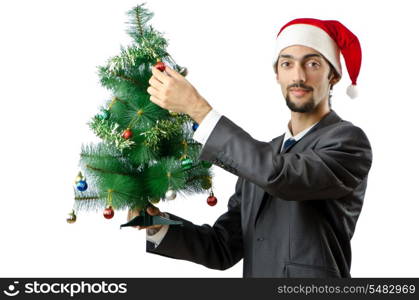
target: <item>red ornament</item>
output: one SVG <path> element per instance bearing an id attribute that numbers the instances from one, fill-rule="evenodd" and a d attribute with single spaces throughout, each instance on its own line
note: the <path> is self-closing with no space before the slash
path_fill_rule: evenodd
<path id="1" fill-rule="evenodd" d="M 209 198 L 208 196 L 207 200 L 207 204 L 210 206 L 213 206 L 217 204 L 217 199 L 211 191 Z"/>
<path id="2" fill-rule="evenodd" d="M 111 205 L 108 205 L 106 209 L 104 210 L 103 214 L 106 219 L 111 219 L 114 215 L 114 211 Z"/>
<path id="3" fill-rule="evenodd" d="M 155 65 L 156 68 L 162 72 L 165 71 L 165 67 L 166 67 L 164 63 L 160 61 L 158 61 Z"/>
<path id="4" fill-rule="evenodd" d="M 122 132 L 122 137 L 125 139 L 130 139 L 133 135 L 133 131 L 132 133 L 131 129 L 127 128 L 129 129 L 124 130 L 123 134 Z"/>

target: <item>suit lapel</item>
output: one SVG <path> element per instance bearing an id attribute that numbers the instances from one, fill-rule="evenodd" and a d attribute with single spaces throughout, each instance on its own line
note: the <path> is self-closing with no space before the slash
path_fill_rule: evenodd
<path id="1" fill-rule="evenodd" d="M 281 148 L 284 141 L 285 134 L 282 135 L 276 138 L 271 141 L 272 147 L 274 150 L 274 155 L 282 154 L 287 153 L 295 146 L 299 144 L 304 143 L 304 138 L 308 136 L 313 134 L 323 128 L 341 121 L 342 119 L 337 115 L 335 111 L 332 110 L 312 128 L 305 134 L 303 138 L 293 145 L 285 149 L 281 153 Z M 253 206 L 256 211 L 254 223 L 255 227 L 260 214 L 265 206 L 267 200 L 270 196 L 268 193 L 264 192 L 263 197 L 259 197 L 254 199 L 254 206 Z"/>
<path id="2" fill-rule="evenodd" d="M 303 138 L 308 135 L 313 133 L 319 130 L 328 126 L 339 122 L 343 120 L 338 116 L 334 110 L 332 110 L 325 116 L 311 129 L 307 133 Z"/>

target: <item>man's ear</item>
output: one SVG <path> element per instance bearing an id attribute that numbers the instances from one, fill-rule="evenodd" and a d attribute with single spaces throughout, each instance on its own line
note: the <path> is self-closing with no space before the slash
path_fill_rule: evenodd
<path id="1" fill-rule="evenodd" d="M 340 81 L 340 77 L 336 76 L 332 76 L 334 77 L 329 81 L 332 86 L 333 86 L 338 82 Z"/>

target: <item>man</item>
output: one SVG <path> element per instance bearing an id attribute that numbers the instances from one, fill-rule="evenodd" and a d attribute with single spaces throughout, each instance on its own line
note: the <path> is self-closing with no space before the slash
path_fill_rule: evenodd
<path id="1" fill-rule="evenodd" d="M 228 201 L 228 211 L 218 218 L 213 226 L 205 225 L 199 226 L 172 214 L 161 213 L 155 206 L 148 209 L 149 214 L 164 214 L 172 219 L 183 221 L 184 226 L 155 226 L 147 229 L 147 251 L 164 256 L 191 261 L 211 268 L 223 270 L 232 266 L 243 258 L 243 277 L 350 277 L 351 253 L 350 243 L 362 206 L 367 184 L 367 177 L 372 161 L 372 154 L 369 142 L 363 131 L 349 122 L 341 119 L 330 107 L 330 92 L 341 77 L 340 52 L 345 58 L 346 64 L 353 86 L 348 91 L 353 93 L 361 62 L 361 49 L 357 38 L 339 22 L 310 19 L 296 19 L 286 24 L 277 35 L 277 50 L 274 60 L 274 69 L 288 107 L 291 111 L 291 118 L 285 133 L 269 142 L 261 142 L 256 140 L 226 117 L 218 114 L 187 80 L 168 66 L 164 74 L 154 68 L 148 91 L 154 103 L 172 111 L 187 113 L 200 125 L 193 137 L 204 145 L 199 158 L 209 161 L 238 176 L 235 192 Z"/>

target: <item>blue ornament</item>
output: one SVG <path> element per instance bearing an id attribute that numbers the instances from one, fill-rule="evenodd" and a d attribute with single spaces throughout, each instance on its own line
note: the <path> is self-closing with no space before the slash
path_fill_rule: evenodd
<path id="1" fill-rule="evenodd" d="M 196 131 L 199 126 L 200 125 L 196 122 L 194 122 L 192 126 L 192 130 L 195 131 Z"/>
<path id="2" fill-rule="evenodd" d="M 76 188 L 80 191 L 85 191 L 88 187 L 87 182 L 85 180 L 81 180 L 76 183 Z"/>

